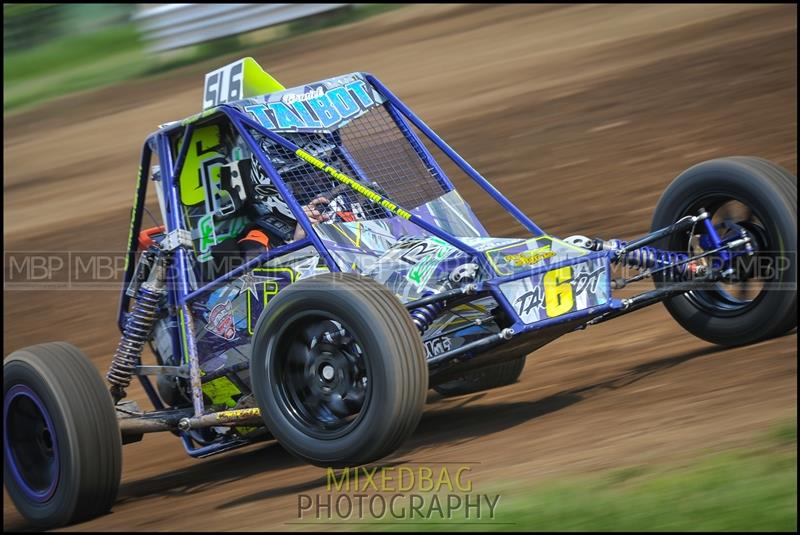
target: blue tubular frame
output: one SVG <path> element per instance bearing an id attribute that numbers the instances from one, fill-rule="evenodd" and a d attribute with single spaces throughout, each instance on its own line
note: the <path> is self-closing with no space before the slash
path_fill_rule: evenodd
<path id="1" fill-rule="evenodd" d="M 222 105 L 197 116 L 161 129 L 147 138 L 142 153 L 134 205 L 132 211 L 124 282 L 122 290 L 118 320 L 121 330 L 125 324 L 130 298 L 124 295 L 135 268 L 134 264 L 152 153 L 157 149 L 160 165 L 167 233 L 184 230 L 178 183 L 196 126 L 225 116 L 240 135 L 265 171 L 305 232 L 306 237 L 265 252 L 235 269 L 199 288 L 191 288 L 191 275 L 195 275 L 186 246 L 178 246 L 169 267 L 167 284 L 170 319 L 176 326 L 173 331 L 173 342 L 180 345 L 176 349 L 194 373 L 192 385 L 194 412 L 197 417 L 205 412 L 199 376 L 199 359 L 193 335 L 190 303 L 217 287 L 271 260 L 307 247 L 313 247 L 330 271 L 341 271 L 340 267 L 305 215 L 302 207 L 291 193 L 280 175 L 261 149 L 252 132 L 257 133 L 294 152 L 300 149 L 294 143 L 255 122 L 245 113 L 229 105 Z M 617 251 L 606 250 L 588 253 L 551 264 L 485 280 L 477 284 L 476 294 L 491 295 L 509 318 L 516 318 L 511 328 L 514 335 L 538 330 L 579 319 L 589 319 L 623 307 L 623 302 L 611 296 L 610 266 Z M 500 288 L 503 284 L 538 275 L 551 270 L 601 259 L 605 265 L 605 276 L 602 282 L 609 298 L 602 304 L 528 324 L 524 324 Z M 398 128 L 445 191 L 455 190 L 454 186 L 413 127 L 421 132 L 535 237 L 547 234 L 463 159 L 375 77 L 365 73 L 366 80 L 385 98 L 385 108 Z M 486 252 L 481 252 L 409 211 L 411 223 L 465 253 L 485 268 L 487 273 L 495 273 Z M 180 433 L 187 451 L 193 457 L 208 455 L 247 443 L 237 440 L 197 447 L 188 433 Z M 158 410 L 164 407 L 146 375 L 139 377 L 150 400 Z M 719 247 L 719 237 L 708 219 L 706 225 L 710 239 Z M 182 128 L 181 145 L 174 160 L 172 141 Z M 355 161 L 351 163 L 357 175 L 363 173 Z M 342 148 L 346 161 L 353 157 Z"/>
<path id="2" fill-rule="evenodd" d="M 189 141 L 191 138 L 194 131 L 194 124 L 189 124 L 184 127 L 184 131 L 182 135 L 182 140 L 181 147 L 172 172 L 172 177 L 179 177 L 182 171 L 188 151 L 190 143 Z"/>
<path id="3" fill-rule="evenodd" d="M 366 79 L 398 110 L 415 126 L 421 131 L 441 150 L 449 157 L 496 201 L 513 215 L 517 221 L 530 231 L 534 236 L 543 235 L 544 231 L 540 228 L 479 173 L 407 107 L 385 86 L 371 74 L 366 74 Z"/>
<path id="4" fill-rule="evenodd" d="M 250 269 L 258 267 L 266 263 L 270 260 L 312 245 L 313 243 L 310 239 L 305 238 L 267 251 L 250 260 L 238 267 L 185 296 L 184 304 L 202 295 L 211 291 L 215 288 L 241 275 Z"/>
<path id="5" fill-rule="evenodd" d="M 321 240 L 313 229 L 312 225 L 305 215 L 303 209 L 291 193 L 272 164 L 262 153 L 261 149 L 243 123 L 242 119 L 250 121 L 236 110 L 223 105 L 220 110 L 230 119 L 256 157 L 262 167 L 269 176 L 282 198 L 286 201 L 294 216 L 305 232 L 307 237 L 315 247 L 322 257 L 331 271 L 340 271 L 339 266 L 327 250 Z M 251 122 L 253 126 L 257 126 L 256 130 L 279 143 L 281 142 L 270 137 L 275 134 Z M 286 144 L 294 145 L 279 136 L 275 136 Z M 296 145 L 293 150 L 297 150 Z"/>
<path id="6" fill-rule="evenodd" d="M 448 178 L 446 174 L 432 155 L 427 149 L 422 141 L 408 125 L 402 115 L 398 112 L 393 103 L 389 101 L 386 106 L 387 111 L 394 121 L 400 130 L 405 136 L 419 156 L 433 173 L 440 185 L 448 192 L 454 190 L 455 188 Z"/>
<path id="7" fill-rule="evenodd" d="M 195 446 L 194 441 L 187 432 L 180 432 L 181 439 L 187 454 L 194 458 L 201 458 L 231 450 L 251 443 L 250 441 L 241 439 L 234 439 L 221 442 L 213 443 L 203 446 Z"/>
<path id="8" fill-rule="evenodd" d="M 154 136 L 150 136 L 146 140 L 142 150 L 134 200 L 134 204 L 131 209 L 131 217 L 125 262 L 125 271 L 120 296 L 120 301 L 117 321 L 119 329 L 123 330 L 127 317 L 127 310 L 130 299 L 126 294 L 127 288 L 131 281 L 135 267 L 135 256 L 138 249 L 138 234 L 140 229 L 147 188 L 147 180 L 149 176 L 152 153 L 151 142 Z"/>
<path id="9" fill-rule="evenodd" d="M 134 201 L 131 211 L 131 220 L 125 262 L 125 271 L 121 290 L 117 322 L 121 333 L 128 319 L 128 307 L 131 299 L 126 293 L 135 269 L 135 258 L 138 247 L 138 236 L 141 224 L 150 173 L 150 165 L 153 153 L 152 146 L 155 136 L 151 135 L 145 141 L 141 154 Z M 139 381 L 148 398 L 156 410 L 164 410 L 164 406 L 149 378 L 143 375 L 138 375 Z"/>
<path id="10" fill-rule="evenodd" d="M 444 172 L 424 145 L 422 141 L 405 122 L 407 118 L 496 200 L 501 206 L 514 214 L 517 220 L 536 236 L 545 233 L 461 158 L 393 95 L 375 80 L 377 87 L 387 99 L 387 108 L 398 127 L 423 161 L 433 171 L 444 188 L 448 191 L 455 189 Z M 290 250 L 294 250 L 312 244 L 333 271 L 339 271 L 338 267 L 309 222 L 302 214 L 302 208 L 292 195 L 270 161 L 265 157 L 248 129 L 256 132 L 295 153 L 299 147 L 282 136 L 258 124 L 235 108 L 223 105 L 218 111 L 225 114 L 240 133 L 296 216 L 306 232 L 308 241 Z M 597 258 L 604 258 L 607 264 L 605 282 L 608 300 L 605 304 L 530 324 L 517 321 L 513 327 L 516 333 L 524 333 L 582 317 L 595 316 L 622 306 L 620 301 L 611 298 L 610 281 L 610 252 L 600 252 L 569 259 L 555 264 L 492 279 L 483 283 L 480 288 L 488 290 L 510 317 L 518 317 L 500 290 L 500 285 L 505 283 L 539 274 L 546 271 L 593 260 Z M 486 255 L 465 244 L 460 240 L 412 214 L 409 221 L 467 254 L 489 271 L 493 272 Z M 270 259 L 285 253 L 282 248 L 271 253 L 266 253 L 225 276 L 225 281 Z M 217 280 L 191 294 L 188 298 L 194 298 L 223 281 Z"/>
<path id="11" fill-rule="evenodd" d="M 177 183 L 174 172 L 173 158 L 167 135 L 162 134 L 158 136 L 159 154 L 159 160 L 161 165 L 167 221 L 165 223 L 167 233 L 185 230 L 182 224 L 181 210 Z M 186 250 L 182 247 L 178 247 L 174 254 L 174 262 L 170 264 L 168 279 L 173 283 L 169 287 L 168 295 L 171 305 L 176 306 L 185 302 L 185 296 L 190 293 L 189 280 L 190 265 Z M 185 159 L 186 151 L 183 147 L 179 155 Z M 163 169 L 169 170 L 169 176 L 164 176 Z M 189 138 L 184 138 L 184 145 L 189 145 Z M 182 166 L 182 161 L 177 162 Z"/>
<path id="12" fill-rule="evenodd" d="M 299 147 L 290 141 L 252 121 L 237 110 L 222 105 L 223 112 L 232 120 L 236 121 L 237 126 L 246 126 L 258 132 L 278 144 L 293 152 L 298 151 Z M 481 256 L 478 251 L 412 213 L 408 220 L 432 235 L 438 237 L 462 251 L 474 256 Z M 258 157 L 259 161 L 268 165 L 265 169 L 270 174 L 270 178 L 280 184 L 279 191 L 287 200 L 291 200 L 290 207 L 296 207 L 303 214 L 302 210 L 296 200 L 289 192 L 282 180 L 269 161 L 259 153 Z M 322 242 L 316 235 L 311 224 L 304 215 L 297 219 L 302 222 L 307 234 L 315 237 L 315 245 L 327 254 L 327 250 Z M 245 132 L 251 148 L 258 148 L 249 133 L 243 129 L 239 132 Z"/>

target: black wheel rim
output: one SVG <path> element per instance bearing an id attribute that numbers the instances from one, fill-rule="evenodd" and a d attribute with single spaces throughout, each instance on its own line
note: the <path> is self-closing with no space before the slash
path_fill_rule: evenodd
<path id="1" fill-rule="evenodd" d="M 27 498 L 35 502 L 42 503 L 48 501 L 53 495 L 57 487 L 60 470 L 59 451 L 55 427 L 45 405 L 34 391 L 26 385 L 19 384 L 9 389 L 4 397 L 4 452 L 8 469 L 17 485 Z"/>
<path id="2" fill-rule="evenodd" d="M 767 274 L 775 272 L 763 268 L 770 265 L 771 256 L 774 252 L 777 241 L 770 233 L 763 214 L 745 200 L 727 193 L 720 192 L 703 196 L 692 203 L 682 215 L 695 214 L 703 207 L 708 213 L 712 223 L 722 241 L 740 236 L 740 231 L 744 230 L 750 238 L 755 255 L 751 257 L 738 255 L 734 261 L 735 275 L 733 280 L 715 283 L 713 288 L 687 292 L 684 297 L 696 307 L 715 316 L 733 317 L 746 313 L 758 304 L 764 298 L 766 283 L 772 278 Z M 670 249 L 674 251 L 683 251 L 692 256 L 713 248 L 708 239 L 704 224 L 700 223 L 694 229 L 684 234 L 674 236 L 670 244 Z"/>
<path id="3" fill-rule="evenodd" d="M 304 311 L 287 319 L 274 338 L 269 350 L 274 363 L 268 371 L 271 375 L 272 393 L 281 411 L 293 426 L 307 435 L 322 439 L 334 439 L 347 434 L 364 417 L 371 397 L 370 367 L 361 345 L 347 324 L 333 314 L 320 311 Z"/>

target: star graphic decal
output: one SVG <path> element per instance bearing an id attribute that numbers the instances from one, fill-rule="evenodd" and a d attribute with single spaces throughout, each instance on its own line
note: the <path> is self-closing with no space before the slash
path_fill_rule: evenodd
<path id="1" fill-rule="evenodd" d="M 248 272 L 238 279 L 242 284 L 239 291 L 239 296 L 246 292 L 250 292 L 256 301 L 260 301 L 257 289 L 257 285 L 267 281 L 274 281 L 279 279 L 273 277 L 252 275 L 254 274 L 252 272 Z"/>

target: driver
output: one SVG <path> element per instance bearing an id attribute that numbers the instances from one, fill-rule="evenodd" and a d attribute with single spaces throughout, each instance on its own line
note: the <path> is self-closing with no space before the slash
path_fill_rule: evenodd
<path id="1" fill-rule="evenodd" d="M 258 217 L 250 217 L 251 222 L 237 236 L 225 239 L 211 249 L 212 257 L 210 261 L 205 263 L 206 275 L 210 281 L 236 268 L 255 257 L 272 248 L 297 240 L 304 238 L 306 234 L 303 228 L 294 218 L 283 215 L 279 217 L 273 214 L 263 214 Z M 329 220 L 330 216 L 324 213 L 324 208 L 329 204 L 329 200 L 324 196 L 317 196 L 303 207 L 304 213 L 311 223 L 315 224 Z M 291 215 L 289 208 L 285 205 L 285 211 Z"/>
<path id="2" fill-rule="evenodd" d="M 249 222 L 238 236 L 228 238 L 215 245 L 211 251 L 211 260 L 202 265 L 205 275 L 212 280 L 237 267 L 268 250 L 306 237 L 305 231 L 295 218 L 293 213 L 265 173 L 260 172 L 260 165 L 248 159 L 235 161 L 226 168 L 221 188 L 230 195 L 230 204 L 227 210 L 227 218 L 234 215 L 245 216 Z M 320 192 L 302 207 L 306 217 L 314 224 L 330 220 L 332 216 L 331 212 L 338 203 L 330 200 L 337 191 Z M 334 211 L 336 215 L 346 220 L 353 219 L 350 212 Z"/>
<path id="3" fill-rule="evenodd" d="M 270 248 L 271 244 L 279 245 L 286 242 L 281 236 L 277 236 L 267 228 L 262 228 L 266 225 L 255 222 L 248 226 L 242 234 L 242 237 L 236 241 L 245 256 L 254 256 L 263 252 Z M 327 221 L 330 217 L 321 210 L 331 202 L 325 197 L 321 195 L 313 199 L 303 207 L 303 211 L 313 225 L 317 223 Z M 295 226 L 292 236 L 291 241 L 299 240 L 306 236 L 305 230 L 299 223 L 295 222 Z M 270 234 L 273 234 L 272 239 L 270 239 Z M 287 206 L 287 212 L 291 213 Z"/>

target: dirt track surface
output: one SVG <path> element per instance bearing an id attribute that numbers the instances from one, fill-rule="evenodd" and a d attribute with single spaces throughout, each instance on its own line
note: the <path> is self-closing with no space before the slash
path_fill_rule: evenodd
<path id="1" fill-rule="evenodd" d="M 719 156 L 751 154 L 769 158 L 797 174 L 797 6 L 415 6 L 250 53 L 288 87 L 358 69 L 376 74 L 465 157 L 550 233 L 630 238 L 647 230 L 655 203 L 668 182 L 693 163 Z M 732 446 L 797 415 L 796 333 L 749 347 L 723 351 L 685 333 L 660 306 L 563 338 L 530 357 L 520 383 L 490 392 L 446 400 L 433 393 L 417 433 L 389 461 L 425 463 L 472 462 L 475 487 L 490 486 L 501 491 L 508 480 L 529 482 L 614 467 L 674 460 Z M 199 108 L 205 65 L 107 90 L 74 96 L 4 121 L 5 251 L 124 250 L 140 143 L 157 124 L 195 113 Z M 68 529 L 95 530 L 256 530 L 297 529 L 297 494 L 323 490 L 325 471 L 302 464 L 272 442 L 206 460 L 191 460 L 173 435 L 152 435 L 125 448 L 122 489 L 112 514 Z M 117 341 L 115 291 L 73 291 L 4 291 L 4 355 L 19 347 L 48 340 L 68 340 L 85 350 L 104 373 Z M 504 222 L 489 205 L 473 205 L 495 235 L 504 235 Z M 26 527 L 5 493 L 3 529 Z M 131 397 L 146 400 L 138 386 Z"/>

